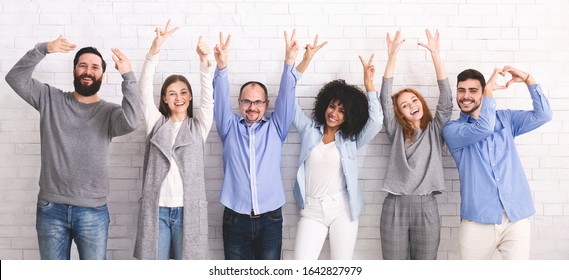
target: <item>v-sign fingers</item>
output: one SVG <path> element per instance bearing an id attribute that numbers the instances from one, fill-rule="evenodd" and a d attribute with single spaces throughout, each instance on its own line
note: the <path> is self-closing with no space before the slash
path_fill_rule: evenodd
<path id="1" fill-rule="evenodd" d="M 362 65 L 362 66 L 366 67 L 367 65 L 365 61 L 364 60 L 361 55 L 358 55 L 359 58 Z"/>
<path id="2" fill-rule="evenodd" d="M 227 49 L 229 46 L 231 40 L 231 36 L 230 33 L 227 37 L 226 41 L 223 47 L 223 49 Z"/>
<path id="3" fill-rule="evenodd" d="M 368 65 L 372 65 L 373 64 L 374 54 L 373 52 L 368 62 Z"/>

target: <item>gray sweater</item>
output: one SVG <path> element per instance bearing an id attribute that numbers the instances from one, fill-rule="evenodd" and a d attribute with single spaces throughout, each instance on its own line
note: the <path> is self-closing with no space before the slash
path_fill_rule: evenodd
<path id="1" fill-rule="evenodd" d="M 5 79 L 17 94 L 40 113 L 41 159 L 41 167 L 39 183 L 40 190 L 38 198 L 52 202 L 85 207 L 94 207 L 104 205 L 109 192 L 107 164 L 109 145 L 113 137 L 123 135 L 133 131 L 139 126 L 142 115 L 135 74 L 131 72 L 123 74 L 122 90 L 123 94 L 122 106 L 101 100 L 92 104 L 85 104 L 78 102 L 71 92 L 66 92 L 31 78 L 36 65 L 47 55 L 47 43 L 40 43 L 24 55 L 8 73 Z"/>
<path id="2" fill-rule="evenodd" d="M 172 127 L 167 118 L 162 116 L 157 122 L 147 140 L 144 162 L 144 178 L 137 233 L 134 252 L 134 257 L 138 259 L 157 259 L 158 255 L 159 218 L 159 201 L 161 184 L 164 180 L 170 167 L 169 158 L 173 158 L 179 167 L 183 183 L 183 199 L 184 200 L 182 259 L 209 259 L 207 200 L 205 194 L 204 155 L 204 143 L 198 118 L 185 118 L 172 148 Z"/>
<path id="3" fill-rule="evenodd" d="M 392 146 L 384 181 L 383 190 L 398 195 L 423 195 L 431 193 L 440 193 L 444 188 L 444 177 L 442 163 L 442 148 L 443 144 L 442 128 L 451 118 L 453 106 L 452 101 L 452 93 L 448 79 L 437 81 L 440 93 L 435 115 L 433 119 L 424 130 L 416 134 L 412 145 L 406 148 L 403 130 L 396 117 L 391 99 L 393 83 L 393 78 L 383 78 L 380 99 L 384 116 L 384 127 Z"/>

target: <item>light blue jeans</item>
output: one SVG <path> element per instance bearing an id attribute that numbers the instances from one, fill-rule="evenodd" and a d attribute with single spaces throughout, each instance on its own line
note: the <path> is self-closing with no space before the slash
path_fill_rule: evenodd
<path id="1" fill-rule="evenodd" d="M 177 260 L 183 260 L 183 207 L 159 207 L 159 226 L 158 249 L 158 260 L 169 260 L 171 257 Z"/>
<path id="2" fill-rule="evenodd" d="M 106 254 L 108 233 L 108 229 L 110 221 L 109 212 L 106 204 L 98 207 L 82 207 L 50 202 L 44 200 L 38 199 L 36 215 L 36 227 L 38 239 L 40 255 L 41 259 L 56 260 L 69 260 L 72 241 L 74 240 L 77 246 L 80 260 L 102 260 L 106 259 Z"/>

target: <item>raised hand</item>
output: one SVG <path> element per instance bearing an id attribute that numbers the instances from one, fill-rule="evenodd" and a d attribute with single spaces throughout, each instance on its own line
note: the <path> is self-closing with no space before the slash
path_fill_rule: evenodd
<path id="1" fill-rule="evenodd" d="M 47 47 L 47 53 L 54 53 L 58 52 L 63 53 L 67 53 L 74 50 L 76 47 L 76 45 L 68 42 L 67 38 L 66 40 L 61 34 L 58 38 L 50 42 L 48 42 Z"/>
<path id="2" fill-rule="evenodd" d="M 492 92 L 495 90 L 502 90 L 507 88 L 507 86 L 502 85 L 498 85 L 497 82 L 498 75 L 500 75 L 504 76 L 505 72 L 501 69 L 499 68 L 495 68 L 492 75 L 491 76 L 487 82 L 486 85 L 484 89 L 484 96 L 491 97 L 492 97 Z"/>
<path id="3" fill-rule="evenodd" d="M 373 64 L 374 55 L 373 52 L 370 58 L 367 63 L 365 61 L 360 54 L 359 56 L 358 56 L 362 64 L 364 72 L 364 84 L 367 92 L 371 92 L 375 91 L 374 81 L 375 67 Z"/>
<path id="4" fill-rule="evenodd" d="M 318 44 L 318 35 L 316 35 L 314 41 L 313 45 L 307 44 L 306 43 L 305 49 L 305 53 L 304 53 L 302 61 L 298 64 L 297 69 L 297 71 L 303 73 L 306 69 L 311 61 L 316 52 L 326 45 L 329 41 L 326 41 L 320 44 Z"/>
<path id="5" fill-rule="evenodd" d="M 397 31 L 394 38 L 392 40 L 389 33 L 387 33 L 386 40 L 388 52 L 388 56 L 391 57 L 396 57 L 396 56 L 402 45 L 405 41 L 405 39 L 401 40 L 400 38 L 401 36 L 400 31 Z"/>
<path id="6" fill-rule="evenodd" d="M 518 83 L 523 82 L 529 85 L 535 84 L 534 80 L 529 74 L 512 67 L 513 66 L 505 66 L 502 70 L 504 74 L 507 73 L 511 74 L 512 78 L 506 83 L 506 87 L 508 87 L 513 83 Z"/>
<path id="7" fill-rule="evenodd" d="M 291 35 L 289 39 L 286 29 L 284 32 L 285 41 L 286 45 L 285 59 L 285 63 L 290 66 L 295 64 L 293 63 L 295 63 L 299 48 L 298 43 L 296 40 L 296 29 L 293 29 L 292 35 Z"/>
<path id="8" fill-rule="evenodd" d="M 170 20 L 171 19 L 169 19 L 164 29 L 162 29 L 158 27 L 155 29 L 156 36 L 153 41 L 150 49 L 149 52 L 151 55 L 155 55 L 160 52 L 161 45 L 162 45 L 165 40 L 169 37 L 176 31 L 180 28 L 178 27 L 177 27 L 171 30 L 169 30 Z"/>
<path id="9" fill-rule="evenodd" d="M 219 40 L 219 44 L 216 44 L 215 48 L 214 49 L 214 54 L 218 69 L 221 70 L 227 67 L 228 57 L 228 52 L 229 44 L 231 39 L 231 35 L 228 35 L 226 40 L 224 40 L 222 31 L 221 33 L 220 31 Z"/>
<path id="10" fill-rule="evenodd" d="M 394 76 L 394 72 L 396 61 L 397 54 L 402 45 L 405 41 L 405 39 L 401 40 L 400 38 L 401 36 L 400 31 L 397 31 L 394 38 L 392 40 L 389 33 L 387 33 L 386 40 L 387 47 L 388 53 L 388 59 L 384 73 L 384 77 L 386 78 L 390 78 Z"/>
<path id="11" fill-rule="evenodd" d="M 428 40 L 427 44 L 422 43 L 418 41 L 418 45 L 423 47 L 427 49 L 431 52 L 431 57 L 432 57 L 436 72 L 437 80 L 443 80 L 447 78 L 447 74 L 444 68 L 444 64 L 440 55 L 440 36 L 437 28 L 434 37 L 431 33 L 427 28 L 425 31 Z"/>
<path id="12" fill-rule="evenodd" d="M 115 69 L 117 69 L 121 75 L 122 75 L 131 71 L 132 71 L 132 67 L 129 59 L 117 48 L 112 48 L 113 55 L 112 58 L 115 63 Z"/>
<path id="13" fill-rule="evenodd" d="M 199 36 L 198 42 L 196 47 L 196 51 L 198 54 L 200 58 L 200 60 L 204 65 L 208 65 L 209 67 L 208 55 L 210 52 L 210 47 L 206 42 L 202 40 L 202 36 Z"/>
<path id="14" fill-rule="evenodd" d="M 432 35 L 428 29 L 426 29 L 425 32 L 428 40 L 427 44 L 422 43 L 418 41 L 418 45 L 424 47 L 430 51 L 432 53 L 439 53 L 440 51 L 440 46 L 439 33 L 437 29 L 434 36 L 432 36 Z"/>

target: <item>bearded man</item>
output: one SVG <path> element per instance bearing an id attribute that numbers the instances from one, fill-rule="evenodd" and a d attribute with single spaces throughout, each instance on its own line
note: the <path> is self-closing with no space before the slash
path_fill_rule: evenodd
<path id="1" fill-rule="evenodd" d="M 80 259 L 106 259 L 109 218 L 107 203 L 109 188 L 107 165 L 109 145 L 113 137 L 133 132 L 139 125 L 142 114 L 136 79 L 129 60 L 119 49 L 112 49 L 115 67 L 123 77 L 122 88 L 123 95 L 122 106 L 102 100 L 98 94 L 106 68 L 106 64 L 102 56 L 96 48 L 88 47 L 78 50 L 74 59 L 74 92 L 66 92 L 32 78 L 32 74 L 35 68 L 46 55 L 52 53 L 68 53 L 77 47 L 61 36 L 55 40 L 38 44 L 24 55 L 9 72 L 6 77 L 6 81 L 18 95 L 40 113 L 41 161 L 36 219 L 36 227 L 41 259 L 70 259 L 71 243 L 75 240 Z"/>

